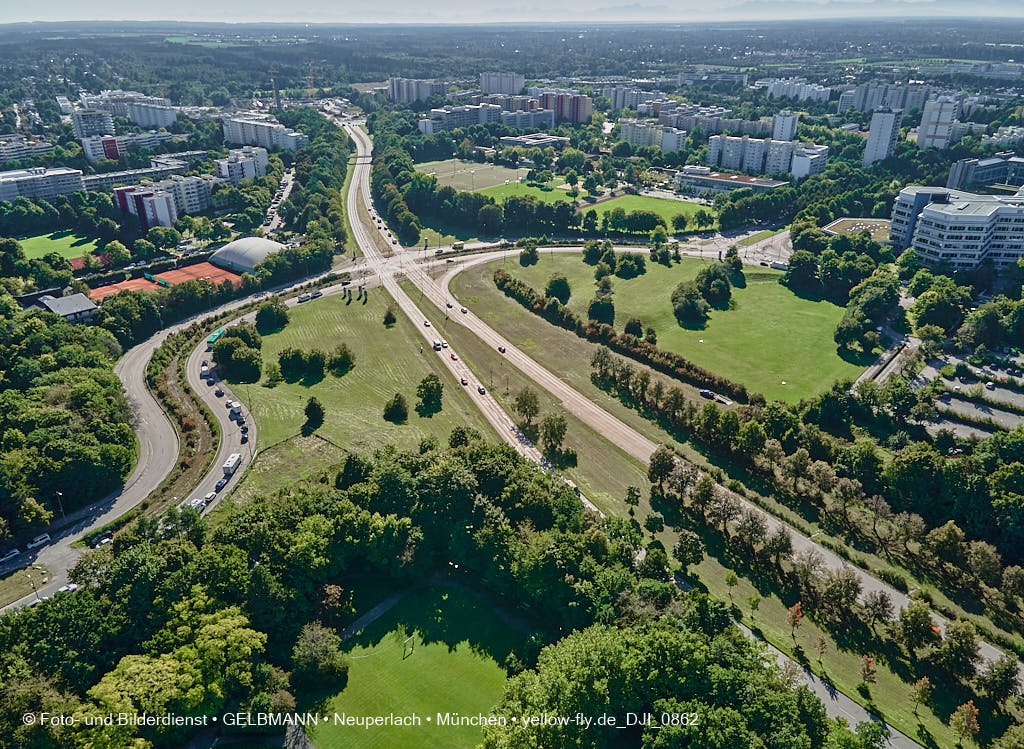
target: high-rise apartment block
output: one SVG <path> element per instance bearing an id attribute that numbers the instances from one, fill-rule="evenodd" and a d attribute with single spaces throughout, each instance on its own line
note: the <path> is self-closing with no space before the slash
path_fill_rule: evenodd
<path id="1" fill-rule="evenodd" d="M 883 160 L 892 154 L 899 136 L 900 126 L 902 122 L 902 110 L 876 109 L 872 115 L 869 132 L 862 163 L 866 166 L 872 163 Z"/>
<path id="2" fill-rule="evenodd" d="M 388 81 L 388 96 L 391 101 L 408 103 L 426 100 L 435 95 L 445 96 L 447 85 L 442 82 L 435 82 L 427 80 L 392 77 Z"/>
<path id="3" fill-rule="evenodd" d="M 1012 265 L 1024 257 L 1024 189 L 1013 196 L 980 195 L 945 188 L 910 186 L 901 191 L 894 203 L 889 234 L 890 240 L 897 252 L 913 246 L 922 263 L 929 266 L 944 262 L 957 269 L 972 268 L 987 260 L 998 266 Z"/>
<path id="4" fill-rule="evenodd" d="M 214 160 L 215 172 L 216 176 L 236 185 L 243 180 L 265 175 L 268 164 L 268 154 L 265 148 L 254 146 L 243 146 L 242 148 L 229 150 L 228 158 Z"/>
<path id="5" fill-rule="evenodd" d="M 640 106 L 649 102 L 668 100 L 667 95 L 659 91 L 646 91 L 626 86 L 610 86 L 601 91 L 603 95 L 610 99 L 612 108 L 619 110 L 629 108 L 635 110 Z"/>
<path id="6" fill-rule="evenodd" d="M 137 102 L 132 102 L 127 105 L 127 116 L 133 123 L 146 128 L 167 128 L 172 126 L 177 117 L 178 110 L 171 106 Z"/>
<path id="7" fill-rule="evenodd" d="M 673 109 L 662 110 L 658 118 L 658 123 L 692 132 L 698 129 L 708 135 L 726 132 L 736 132 L 742 135 L 758 135 L 772 133 L 772 120 L 748 120 L 727 117 L 732 111 L 723 107 L 699 107 L 695 105 L 680 105 Z"/>
<path id="8" fill-rule="evenodd" d="M 589 121 L 593 113 L 593 102 L 589 96 L 581 94 L 563 94 L 547 92 L 540 95 L 539 100 L 541 109 L 552 109 L 555 113 L 556 120 L 564 119 L 574 123 L 581 123 Z"/>
<path id="9" fill-rule="evenodd" d="M 519 129 L 549 128 L 554 127 L 556 119 L 554 110 L 548 109 L 533 109 L 531 110 L 504 111 L 500 112 L 500 121 L 504 124 Z"/>
<path id="10" fill-rule="evenodd" d="M 81 143 L 85 157 L 89 162 L 94 163 L 103 159 L 118 160 L 120 156 L 133 149 L 144 148 L 154 148 L 162 143 L 172 140 L 173 135 L 165 131 L 149 131 L 151 132 L 104 136 L 97 135 L 82 139 Z"/>
<path id="11" fill-rule="evenodd" d="M 0 201 L 12 201 L 19 197 L 34 197 L 50 200 L 59 195 L 70 194 L 84 189 L 81 170 L 62 167 L 48 168 L 36 167 L 27 169 L 0 172 Z"/>
<path id="12" fill-rule="evenodd" d="M 919 148 L 936 148 L 942 150 L 948 148 L 953 138 L 953 129 L 960 113 L 960 102 L 956 97 L 944 96 L 928 100 L 924 106 L 921 122 L 918 130 L 917 143 Z"/>
<path id="13" fill-rule="evenodd" d="M 785 79 L 772 78 L 762 79 L 755 82 L 754 88 L 765 89 L 767 94 L 771 98 L 787 98 L 800 101 L 828 102 L 831 94 L 831 89 L 817 84 L 809 84 L 805 78 L 794 77 Z"/>
<path id="14" fill-rule="evenodd" d="M 237 116 L 223 120 L 224 139 L 227 143 L 245 145 L 256 145 L 268 149 L 279 148 L 285 150 L 297 151 L 307 146 L 309 141 L 308 136 L 303 133 L 288 129 L 271 117 L 256 115 Z"/>
<path id="15" fill-rule="evenodd" d="M 459 128 L 466 128 L 474 125 L 501 120 L 502 110 L 500 106 L 489 104 L 457 106 L 448 105 L 442 108 L 436 108 L 431 110 L 429 118 L 421 119 L 418 124 L 419 131 L 424 134 L 449 131 Z"/>
<path id="16" fill-rule="evenodd" d="M 47 141 L 34 139 L 30 140 L 23 135 L 0 135 L 0 162 L 18 161 L 29 158 L 50 155 L 54 150 L 54 145 Z"/>
<path id="17" fill-rule="evenodd" d="M 140 104 L 167 107 L 171 106 L 170 100 L 163 97 L 155 97 L 134 91 L 112 90 L 103 90 L 98 94 L 80 93 L 79 98 L 81 106 L 88 109 L 98 109 L 109 112 L 112 116 L 130 117 L 129 104 Z"/>
<path id="18" fill-rule="evenodd" d="M 840 93 L 837 112 L 842 112 L 851 109 L 864 112 L 870 112 L 882 108 L 906 110 L 922 108 L 933 92 L 933 88 L 927 85 L 919 84 L 900 85 L 902 84 L 866 83 Z"/>
<path id="19" fill-rule="evenodd" d="M 488 94 L 501 94 L 512 95 L 519 94 L 522 90 L 525 84 L 525 79 L 523 75 L 516 73 L 485 72 L 480 74 L 479 79 L 480 87 L 483 93 Z"/>
<path id="20" fill-rule="evenodd" d="M 772 136 L 773 140 L 788 141 L 793 140 L 796 136 L 800 115 L 791 112 L 787 110 L 782 110 L 773 117 Z"/>
<path id="21" fill-rule="evenodd" d="M 138 216 L 146 229 L 156 225 L 171 226 L 180 215 L 197 213 L 207 210 L 212 206 L 212 189 L 217 180 L 210 176 L 189 176 L 173 175 L 167 179 L 157 182 L 115 188 L 114 193 L 115 201 L 122 211 Z"/>
<path id="22" fill-rule="evenodd" d="M 829 151 L 827 146 L 790 141 L 718 135 L 709 137 L 706 160 L 708 165 L 751 174 L 778 174 L 789 173 L 800 179 L 824 171 Z"/>
<path id="23" fill-rule="evenodd" d="M 79 109 L 72 113 L 72 126 L 75 138 L 82 139 L 98 135 L 112 135 L 115 131 L 112 114 L 106 110 L 92 109 Z"/>
<path id="24" fill-rule="evenodd" d="M 653 146 L 667 152 L 682 150 L 686 145 L 687 131 L 638 120 L 621 120 L 620 125 L 620 139 L 637 147 Z"/>
<path id="25" fill-rule="evenodd" d="M 73 110 L 73 106 L 67 96 L 56 96 L 55 99 L 61 115 L 67 116 L 72 114 Z"/>

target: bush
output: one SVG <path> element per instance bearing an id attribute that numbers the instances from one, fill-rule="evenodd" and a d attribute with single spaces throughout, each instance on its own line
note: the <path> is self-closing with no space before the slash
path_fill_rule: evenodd
<path id="1" fill-rule="evenodd" d="M 909 587 L 906 578 L 899 572 L 890 568 L 883 568 L 878 570 L 874 573 L 876 577 L 887 583 L 896 589 L 904 593 L 908 593 Z"/>
<path id="2" fill-rule="evenodd" d="M 395 395 L 392 399 L 385 404 L 383 415 L 385 420 L 398 424 L 406 422 L 408 418 L 408 405 L 404 396 L 400 393 Z"/>

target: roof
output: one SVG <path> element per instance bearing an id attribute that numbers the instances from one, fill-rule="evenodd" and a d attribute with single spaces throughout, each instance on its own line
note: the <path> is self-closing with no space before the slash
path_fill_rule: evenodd
<path id="1" fill-rule="evenodd" d="M 261 237 L 244 237 L 228 243 L 216 251 L 210 258 L 210 262 L 217 264 L 223 264 L 250 269 L 261 263 L 270 255 L 284 249 L 284 245 L 269 239 Z"/>
<path id="2" fill-rule="evenodd" d="M 55 298 L 45 294 L 38 300 L 38 304 L 54 314 L 66 317 L 97 309 L 96 305 L 85 294 L 78 293 L 67 296 Z"/>

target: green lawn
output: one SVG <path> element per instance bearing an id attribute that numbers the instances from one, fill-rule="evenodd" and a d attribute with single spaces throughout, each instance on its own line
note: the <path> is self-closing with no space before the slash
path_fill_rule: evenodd
<path id="1" fill-rule="evenodd" d="M 757 232 L 737 242 L 737 245 L 743 247 L 752 245 L 785 231 L 785 227 L 778 229 L 768 229 Z"/>
<path id="2" fill-rule="evenodd" d="M 672 231 L 672 220 L 675 215 L 682 214 L 690 218 L 699 210 L 703 209 L 714 214 L 714 207 L 691 201 L 676 200 L 642 195 L 624 195 L 594 206 L 600 219 L 603 214 L 616 208 L 621 208 L 627 213 L 639 210 L 653 211 L 664 219 L 670 232 Z M 582 211 L 590 210 L 587 205 L 582 205 Z M 689 229 L 696 228 L 689 225 Z"/>
<path id="3" fill-rule="evenodd" d="M 507 181 L 516 182 L 521 177 L 525 177 L 527 169 L 514 169 L 499 165 L 462 160 L 453 158 L 440 161 L 422 162 L 414 165 L 417 171 L 436 176 L 439 185 L 452 187 L 459 191 L 471 191 L 503 185 Z"/>
<path id="4" fill-rule="evenodd" d="M 283 382 L 270 389 L 261 384 L 235 385 L 234 390 L 250 407 L 258 428 L 258 441 L 260 449 L 276 444 L 299 433 L 305 420 L 303 411 L 309 396 L 316 396 L 326 409 L 325 423 L 316 433 L 346 450 L 370 451 L 384 444 L 394 444 L 403 450 L 415 447 L 423 437 L 434 436 L 444 445 L 453 427 L 468 424 L 487 434 L 491 431 L 469 399 L 447 373 L 428 345 L 421 354 L 422 337 L 399 311 L 397 324 L 389 330 L 381 323 L 390 298 L 383 289 L 371 289 L 368 304 L 354 300 L 348 304 L 339 296 L 328 296 L 293 308 L 288 325 L 281 331 L 263 337 L 263 362 L 276 361 L 278 352 L 290 346 L 307 351 L 317 347 L 329 353 L 344 341 L 355 354 L 355 368 L 340 378 L 329 373 L 319 382 L 312 384 Z M 445 387 L 442 411 L 426 418 L 416 414 L 416 386 L 428 373 L 437 373 Z M 384 404 L 400 391 L 409 403 L 409 422 L 397 425 L 382 419 Z"/>
<path id="5" fill-rule="evenodd" d="M 480 194 L 492 197 L 500 206 L 507 197 L 533 197 L 539 201 L 547 203 L 552 203 L 574 200 L 568 194 L 568 189 L 560 189 L 554 185 L 565 184 L 563 179 L 558 178 L 547 185 L 547 189 L 533 186 L 518 182 L 496 186 L 475 191 Z M 587 192 L 578 186 L 579 194 L 577 198 L 581 199 L 586 196 Z"/>
<path id="6" fill-rule="evenodd" d="M 436 587 L 414 591 L 353 639 L 348 653 L 350 666 L 346 688 L 329 700 L 325 714 L 344 713 L 351 716 L 398 715 L 418 715 L 423 723 L 417 727 L 377 727 L 370 729 L 322 724 L 311 731 L 311 738 L 320 749 L 461 749 L 473 749 L 482 738 L 479 727 L 437 727 L 436 713 L 455 712 L 465 715 L 486 714 L 500 699 L 507 675 L 501 665 L 523 637 L 504 623 L 489 607 L 469 594 L 453 589 Z M 404 641 L 412 635 L 415 648 L 409 653 Z"/>
<path id="7" fill-rule="evenodd" d="M 48 234 L 44 234 L 18 239 L 28 259 L 40 258 L 52 252 L 56 252 L 65 258 L 70 259 L 78 258 L 87 252 L 92 253 L 98 248 L 95 240 L 86 238 L 69 230 L 63 230 Z"/>
<path id="8" fill-rule="evenodd" d="M 33 593 L 32 581 L 34 581 L 37 588 L 43 586 L 50 577 L 48 570 L 39 564 L 34 564 L 29 567 L 16 570 L 6 577 L 0 579 L 0 606 L 5 606 Z M 31 575 L 31 579 L 26 575 Z"/>
<path id="9" fill-rule="evenodd" d="M 647 273 L 634 279 L 614 279 L 615 327 L 620 331 L 629 317 L 634 316 L 655 329 L 659 347 L 680 354 L 715 373 L 730 378 L 769 398 L 794 402 L 823 390 L 842 377 L 856 377 L 868 362 L 846 360 L 839 355 L 831 335 L 844 310 L 831 303 L 800 298 L 778 282 L 781 272 L 757 267 L 746 267 L 747 287 L 733 289 L 734 306 L 728 310 L 713 310 L 705 329 L 682 328 L 674 317 L 669 297 L 678 282 L 693 278 L 700 266 L 712 260 L 686 257 L 669 268 L 649 261 Z M 584 317 L 594 289 L 593 270 L 576 254 L 542 255 L 539 263 L 526 269 L 510 262 L 505 267 L 542 294 L 548 279 L 557 272 L 567 277 L 573 292 L 568 306 Z M 497 318 L 490 321 L 500 330 L 510 306 L 516 306 L 495 288 L 491 279 L 495 263 L 475 267 L 460 275 L 454 284 L 457 296 L 465 283 L 487 292 L 483 304 Z"/>

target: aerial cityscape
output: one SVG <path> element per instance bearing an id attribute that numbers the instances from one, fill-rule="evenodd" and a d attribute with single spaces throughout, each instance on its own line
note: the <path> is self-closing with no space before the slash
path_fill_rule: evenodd
<path id="1" fill-rule="evenodd" d="M 728 3 L 685 10 L 661 5 L 508 7 L 468 2 L 441 9 L 394 0 L 359 8 L 313 2 L 287 18 L 269 4 L 185 3 L 176 20 L 100 0 L 88 18 L 79 6 L 57 0 L 0 13 L 0 749 L 805 749 L 1024 748 L 1024 11 L 1014 2 Z"/>

